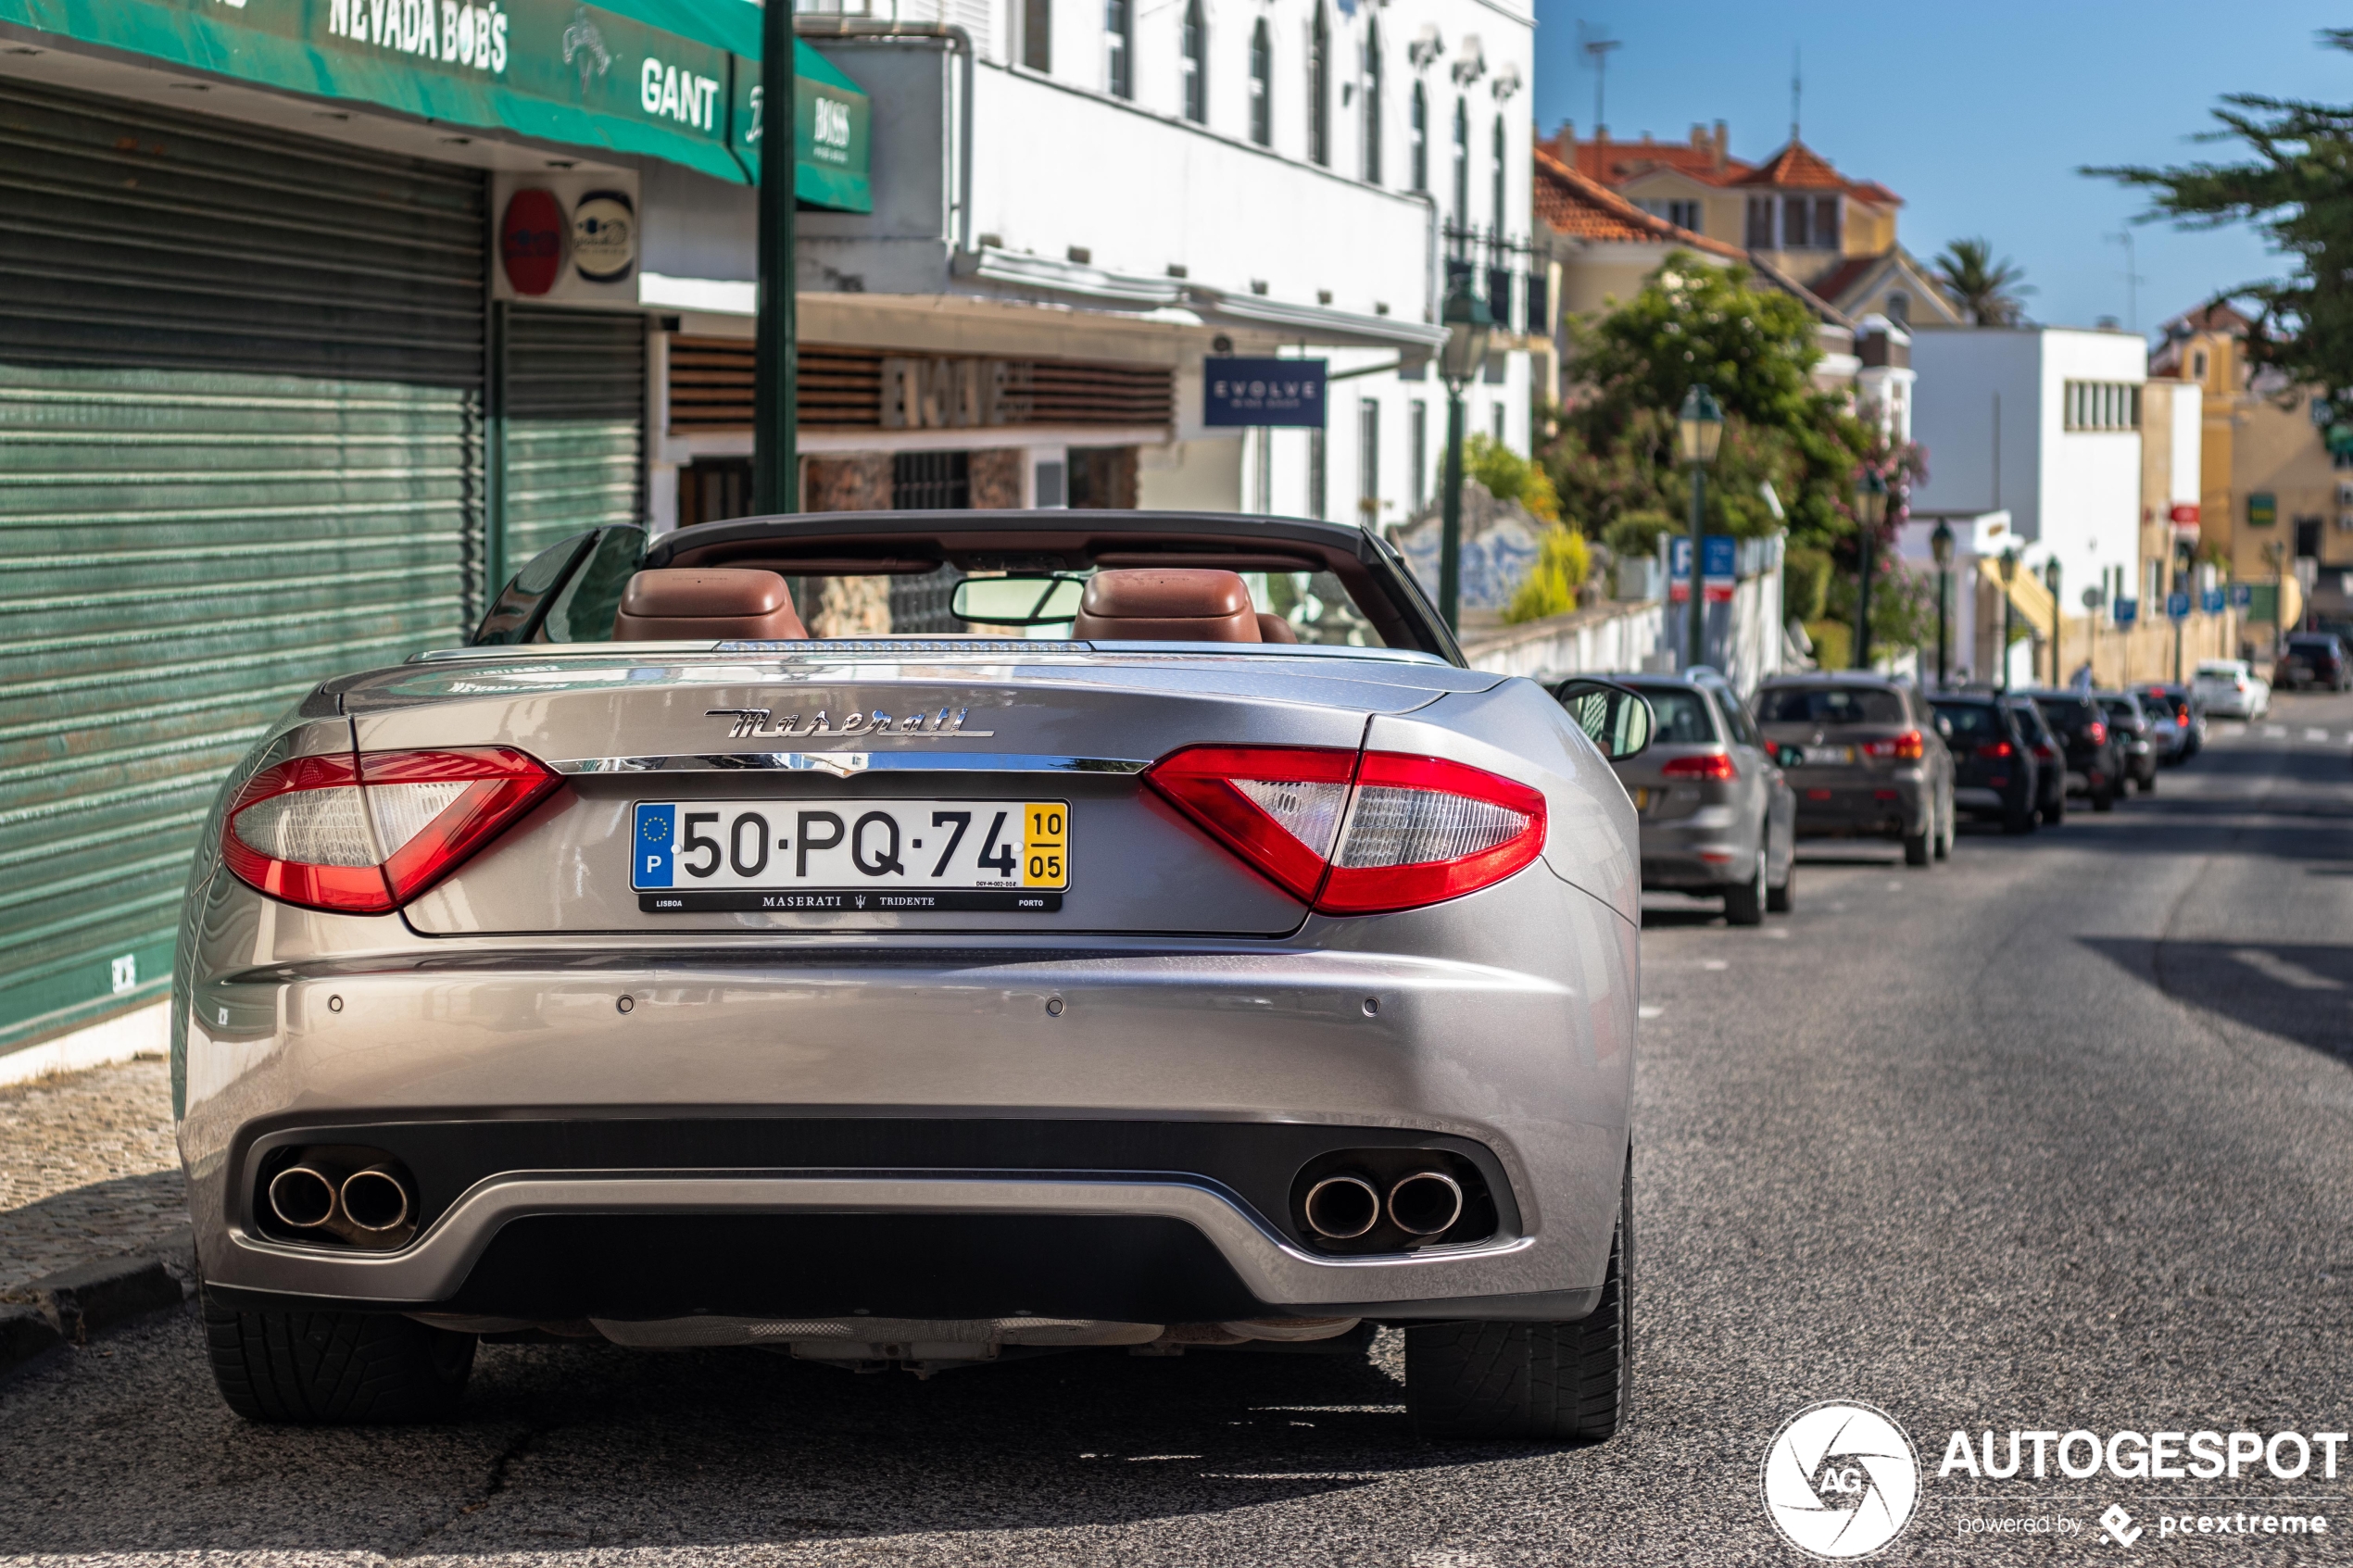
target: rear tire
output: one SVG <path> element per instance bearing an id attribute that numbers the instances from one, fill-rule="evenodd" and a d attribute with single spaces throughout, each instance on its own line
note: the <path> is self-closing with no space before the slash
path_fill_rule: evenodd
<path id="1" fill-rule="evenodd" d="M 1906 834 L 1902 841 L 1905 865 L 1914 867 L 1928 866 L 1931 859 L 1931 841 L 1933 835 L 1932 824 L 1917 834 Z"/>
<path id="2" fill-rule="evenodd" d="M 1630 1149 L 1621 1189 L 1621 1209 L 1599 1303 L 1591 1316 L 1567 1323 L 1451 1323 L 1407 1328 L 1405 1351 L 1406 1400 L 1417 1431 L 1425 1437 L 1599 1443 L 1627 1425 L 1630 1411 L 1632 1225 Z"/>
<path id="3" fill-rule="evenodd" d="M 1768 853 L 1761 847 L 1756 854 L 1752 880 L 1743 886 L 1728 889 L 1725 895 L 1725 908 L 1728 923 L 1734 926 L 1755 926 L 1762 922 L 1770 895 L 1767 885 Z"/>
<path id="4" fill-rule="evenodd" d="M 2022 811 L 2005 811 L 2002 826 L 2004 834 L 2014 836 L 2031 834 L 2036 830 L 2040 820 L 2040 813 L 2031 807 Z"/>
<path id="5" fill-rule="evenodd" d="M 1934 858 L 1939 860 L 1949 859 L 1957 834 L 1957 816 L 1949 805 L 1944 814 L 1942 832 L 1937 835 L 1934 846 Z"/>
<path id="6" fill-rule="evenodd" d="M 2092 808 L 2095 812 L 2104 813 L 2112 811 L 2116 803 L 2117 792 L 2114 784 L 2104 786 L 2091 796 Z"/>
<path id="7" fill-rule="evenodd" d="M 1788 914 L 1793 910 L 1796 870 L 1793 856 L 1782 884 L 1768 888 L 1767 906 L 1769 912 L 1777 914 Z"/>
<path id="8" fill-rule="evenodd" d="M 2154 770 L 2148 775 L 2136 781 L 2137 791 L 2145 796 L 2156 792 L 2158 781 Z"/>
<path id="9" fill-rule="evenodd" d="M 2044 825 L 2056 826 L 2063 824 L 2066 815 L 2066 808 L 2064 796 L 2058 801 L 2040 812 Z"/>
<path id="10" fill-rule="evenodd" d="M 444 1420 L 455 1415 L 473 1362 L 477 1336 L 428 1326 L 400 1315 L 344 1312 L 244 1312 L 219 1304 L 208 1294 L 203 1307 L 209 1359 L 220 1391 L 233 1411 L 251 1422 L 293 1424 L 368 1424 Z"/>

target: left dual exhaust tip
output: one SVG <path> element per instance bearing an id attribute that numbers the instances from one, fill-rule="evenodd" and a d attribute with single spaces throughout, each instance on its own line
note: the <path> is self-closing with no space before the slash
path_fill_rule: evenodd
<path id="1" fill-rule="evenodd" d="M 328 1236 L 355 1246 L 383 1250 L 403 1245 L 415 1234 L 417 1208 L 412 1179 L 398 1162 L 366 1150 L 367 1162 L 325 1157 L 319 1151 L 304 1150 L 269 1179 L 263 1195 L 267 1210 L 279 1226 L 310 1240 Z"/>
<path id="2" fill-rule="evenodd" d="M 1307 1192 L 1302 1205 L 1309 1230 L 1325 1241 L 1354 1241 L 1370 1235 L 1385 1217 L 1395 1229 L 1415 1239 L 1441 1236 L 1461 1219 L 1466 1206 L 1465 1190 L 1453 1175 L 1435 1170 L 1410 1171 L 1390 1184 L 1385 1196 L 1369 1177 L 1354 1173 L 1339 1173 L 1315 1182 Z"/>

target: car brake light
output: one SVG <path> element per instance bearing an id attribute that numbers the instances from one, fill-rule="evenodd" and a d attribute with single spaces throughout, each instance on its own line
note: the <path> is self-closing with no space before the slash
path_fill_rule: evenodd
<path id="1" fill-rule="evenodd" d="M 2039 759 L 2046 761 L 2055 759 L 2057 755 L 2056 748 L 2048 744 L 2038 744 L 2033 747 L 2034 755 Z"/>
<path id="2" fill-rule="evenodd" d="M 2102 722 L 2095 720 L 2086 725 L 2085 734 L 2090 743 L 2095 746 L 2103 745 L 2108 737 L 2108 727 Z"/>
<path id="3" fill-rule="evenodd" d="M 384 913 L 398 908 L 442 878 L 560 784 L 560 778 L 534 759 L 507 747 L 322 755 L 295 759 L 258 772 L 241 790 L 223 824 L 222 858 L 230 872 L 269 897 L 305 907 L 356 913 Z"/>
<path id="4" fill-rule="evenodd" d="M 2013 747 L 2007 739 L 1980 744 L 1976 748 L 1976 755 L 1980 758 L 1990 759 L 2007 759 L 2013 755 Z"/>
<path id="5" fill-rule="evenodd" d="M 1677 758 L 1664 762 L 1660 769 L 1661 776 L 1667 778 L 1725 782 L 1737 778 L 1737 770 L 1729 754 L 1719 752 Z"/>
<path id="6" fill-rule="evenodd" d="M 1919 731 L 1908 731 L 1896 737 L 1866 743 L 1860 748 L 1865 755 L 1877 759 L 1903 760 L 1919 760 L 1924 759 L 1924 737 Z"/>
<path id="7" fill-rule="evenodd" d="M 1544 798 L 1538 790 L 1482 770 L 1447 760 L 1404 754 L 1298 747 L 1195 746 L 1171 754 L 1146 771 L 1146 782 L 1185 815 L 1286 892 L 1323 912 L 1351 914 L 1393 911 L 1457 897 L 1500 882 L 1529 865 L 1542 849 L 1547 821 Z"/>

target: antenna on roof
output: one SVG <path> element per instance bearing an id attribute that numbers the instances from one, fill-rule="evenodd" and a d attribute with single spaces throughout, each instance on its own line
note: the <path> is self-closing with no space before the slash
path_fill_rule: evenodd
<path id="1" fill-rule="evenodd" d="M 1791 82 L 1792 101 L 1791 142 L 1795 144 L 1800 139 L 1800 126 L 1802 96 L 1802 57 L 1799 45 L 1793 44 L 1793 74 Z"/>
<path id="2" fill-rule="evenodd" d="M 1621 41 L 1609 38 L 1603 31 L 1579 19 L 1578 29 L 1580 46 L 1591 61 L 1596 73 L 1594 122 L 1597 137 L 1605 137 L 1604 97 L 1606 61 L 1609 53 L 1622 46 Z"/>

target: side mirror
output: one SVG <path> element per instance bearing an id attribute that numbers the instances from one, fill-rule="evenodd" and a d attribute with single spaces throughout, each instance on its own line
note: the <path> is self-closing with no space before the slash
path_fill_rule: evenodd
<path id="1" fill-rule="evenodd" d="M 1785 771 L 1800 768 L 1805 764 L 1805 753 L 1803 747 L 1789 742 L 1768 746 L 1778 765 Z"/>
<path id="2" fill-rule="evenodd" d="M 1948 717 L 1940 713 L 1935 720 L 1935 726 L 1941 737 L 1949 742 L 1953 737 L 1952 724 Z"/>
<path id="3" fill-rule="evenodd" d="M 1553 688 L 1554 696 L 1570 716 L 1612 762 L 1625 760 L 1643 751 L 1650 744 L 1655 729 L 1655 715 L 1647 700 L 1630 688 L 1590 678 L 1573 678 Z"/>

